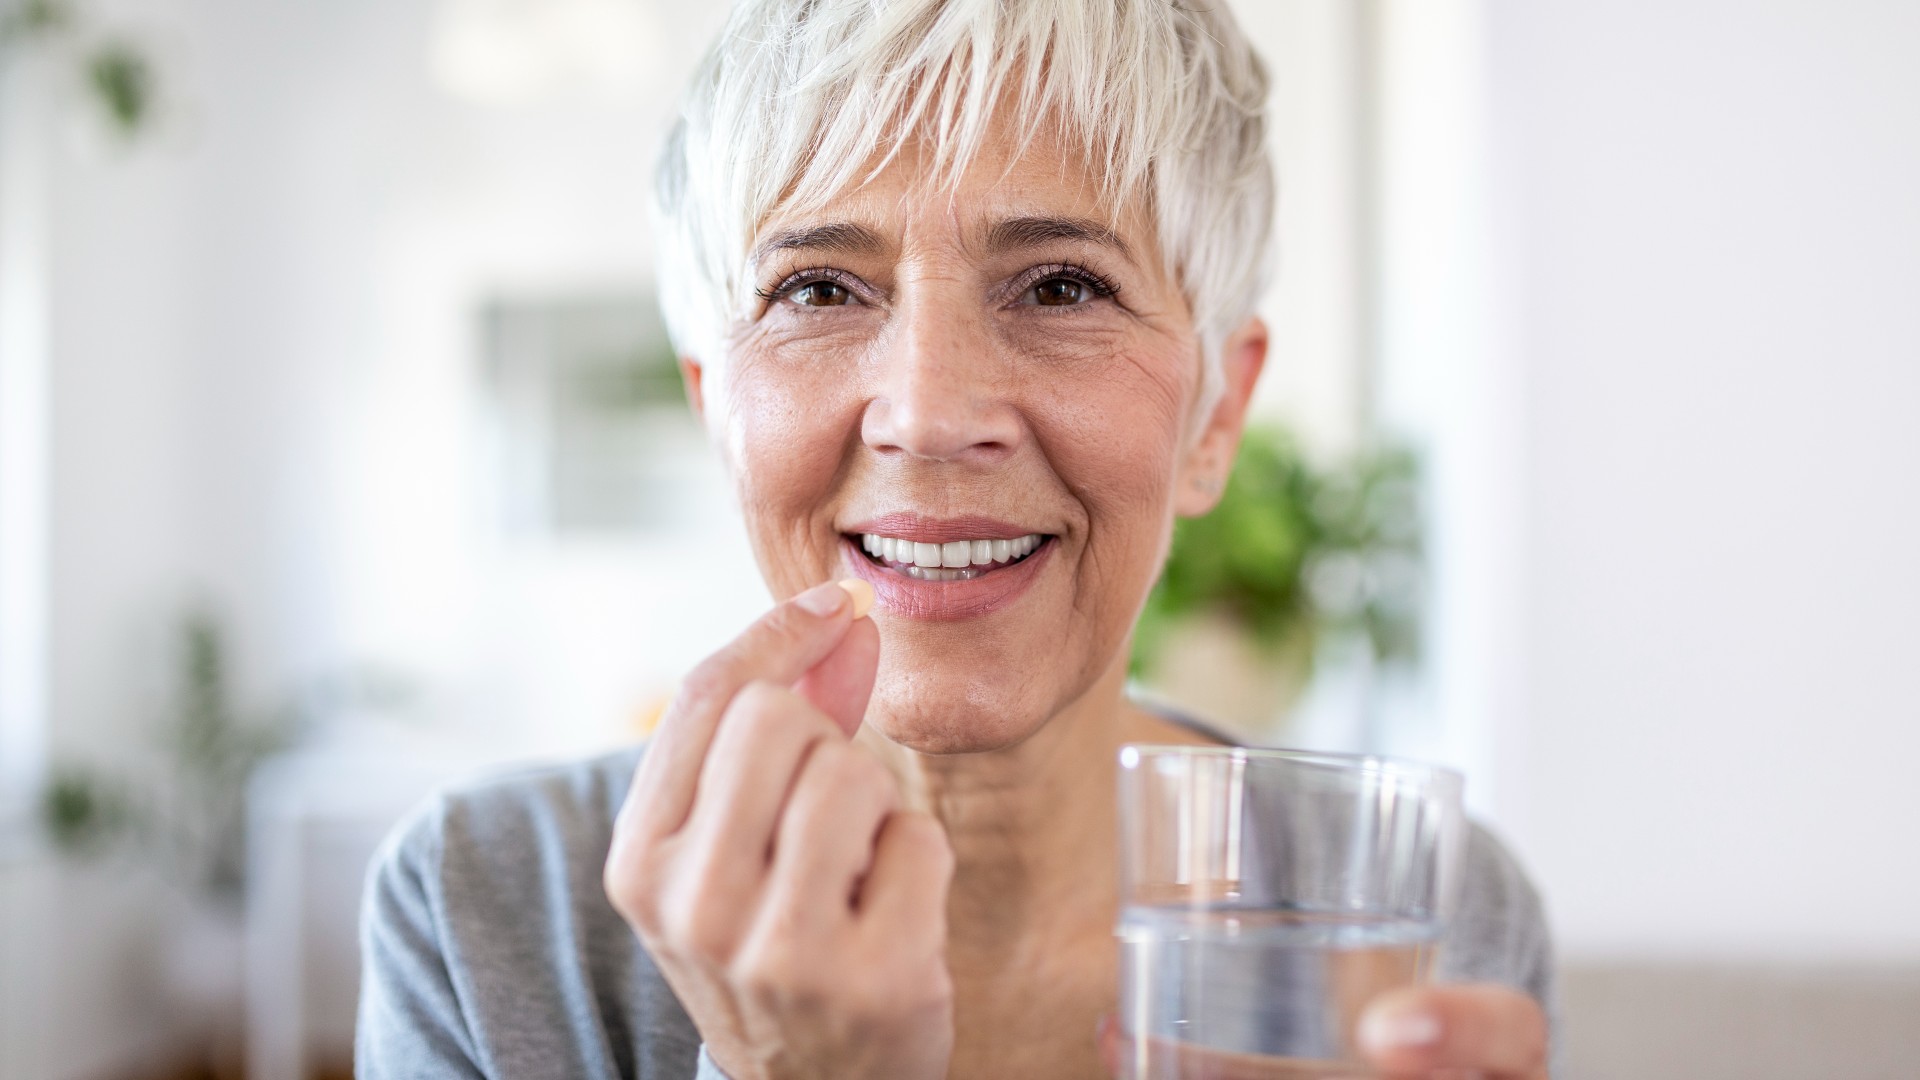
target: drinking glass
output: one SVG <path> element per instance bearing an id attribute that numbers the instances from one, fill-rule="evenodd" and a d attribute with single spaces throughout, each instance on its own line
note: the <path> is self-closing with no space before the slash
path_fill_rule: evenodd
<path id="1" fill-rule="evenodd" d="M 1354 1031 L 1360 1012 L 1376 994 L 1427 980 L 1456 895 L 1464 828 L 1461 775 L 1446 769 L 1370 756 L 1272 750 L 1131 745 L 1121 749 L 1119 768 L 1122 1077 L 1131 1080 L 1339 1080 L 1373 1076 L 1355 1051 Z"/>

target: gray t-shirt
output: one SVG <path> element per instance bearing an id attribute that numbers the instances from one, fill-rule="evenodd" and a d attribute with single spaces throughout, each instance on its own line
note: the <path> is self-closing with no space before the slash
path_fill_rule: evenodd
<path id="1" fill-rule="evenodd" d="M 637 748 L 582 762 L 520 771 L 438 794 L 394 831 L 375 860 L 366 888 L 362 925 L 363 977 L 356 1042 L 356 1069 L 362 1079 L 479 1077 L 524 1080 L 725 1080 L 702 1052 L 700 1035 L 667 983 L 604 894 L 601 877 L 613 826 L 642 751 Z M 1525 989 L 1553 1010 L 1550 944 L 1537 895 L 1498 841 L 1476 826 L 1468 840 L 1462 902 L 1440 951 L 1440 979 L 1495 982 Z"/>

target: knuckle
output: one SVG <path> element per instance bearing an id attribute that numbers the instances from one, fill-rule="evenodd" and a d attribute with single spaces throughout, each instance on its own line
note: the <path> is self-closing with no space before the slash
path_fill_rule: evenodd
<path id="1" fill-rule="evenodd" d="M 931 969 L 918 968 L 907 977 L 894 989 L 894 999 L 912 1011 L 944 1010 L 952 1004 L 955 992 L 951 978 L 944 964 L 934 964 Z"/>
<path id="2" fill-rule="evenodd" d="M 751 749 L 820 739 L 833 732 L 832 722 L 788 688 L 769 681 L 755 680 L 743 685 L 723 714 L 722 727 L 730 744 Z"/>
<path id="3" fill-rule="evenodd" d="M 899 813 L 897 827 L 902 830 L 901 840 L 906 847 L 915 852 L 943 877 L 950 877 L 954 869 L 955 855 L 947 832 L 933 816 L 917 812 Z"/>
<path id="4" fill-rule="evenodd" d="M 751 733 L 762 731 L 780 720 L 791 692 L 769 681 L 754 679 L 741 686 L 727 707 L 723 723 L 730 726 L 746 725 Z"/>
<path id="5" fill-rule="evenodd" d="M 856 765 L 851 759 L 854 751 L 850 744 L 836 740 L 830 740 L 813 747 L 804 768 L 805 772 L 812 774 L 811 779 L 813 783 L 831 788 L 844 785 L 853 779 L 853 769 Z"/>
<path id="6" fill-rule="evenodd" d="M 604 890 L 613 908 L 629 922 L 638 923 L 650 921 L 653 908 L 651 894 L 637 882 L 628 867 L 610 859 L 603 872 L 602 882 Z"/>
<path id="7" fill-rule="evenodd" d="M 734 950 L 732 920 L 724 915 L 717 905 L 696 900 L 674 904 L 669 917 L 665 938 L 677 952 L 710 964 L 725 964 Z"/>
<path id="8" fill-rule="evenodd" d="M 682 679 L 673 703 L 676 712 L 722 703 L 730 683 L 728 658 L 724 652 L 710 656 L 693 667 Z"/>
<path id="9" fill-rule="evenodd" d="M 762 907 L 755 934 L 755 942 L 783 943 L 804 939 L 806 932 L 804 918 L 795 897 L 790 889 L 775 888 L 769 902 Z"/>
<path id="10" fill-rule="evenodd" d="M 854 747 L 844 740 L 834 740 L 815 748 L 810 765 L 826 778 L 842 783 L 852 779 L 854 769 L 858 769 L 859 762 L 854 760 Z"/>
<path id="11" fill-rule="evenodd" d="M 838 807 L 835 813 L 852 815 L 866 824 L 877 826 L 898 800 L 897 786 L 884 766 L 869 752 L 841 739 L 821 739 L 812 751 L 815 760 L 809 763 L 815 796 Z"/>
<path id="12" fill-rule="evenodd" d="M 873 975 L 852 989 L 853 999 L 849 1008 L 868 1018 L 892 1018 L 945 1009 L 951 1005 L 954 994 L 952 980 L 944 964 L 937 961 L 931 964 L 917 962 L 910 964 L 881 964 L 872 969 Z"/>
<path id="13" fill-rule="evenodd" d="M 847 777 L 849 781 L 888 795 L 894 794 L 896 790 L 892 775 L 882 763 L 872 754 L 848 744 L 849 750 L 847 763 L 844 767 L 848 772 Z"/>
<path id="14" fill-rule="evenodd" d="M 729 967 L 730 977 L 742 992 L 759 1001 L 780 1003 L 788 1007 L 805 1007 L 817 1005 L 825 1000 L 828 986 L 815 974 L 821 966 L 802 963 L 791 945 L 791 939 L 782 934 L 763 935 L 752 948 L 744 949 Z"/>
<path id="15" fill-rule="evenodd" d="M 653 876 L 650 872 L 651 852 L 648 845 L 639 840 L 617 840 L 603 869 L 602 884 L 610 903 L 619 914 L 638 929 L 649 930 L 658 927 L 656 893 L 652 886 Z"/>
<path id="16" fill-rule="evenodd" d="M 756 628 L 757 634 L 752 636 L 764 635 L 769 640 L 769 644 L 790 642 L 801 638 L 818 621 L 811 619 L 795 605 L 790 603 L 779 603 L 769 611 Z"/>
<path id="17" fill-rule="evenodd" d="M 669 896 L 652 898 L 648 901 L 659 936 L 678 952 L 712 964 L 725 963 L 736 949 L 740 924 L 734 890 L 728 887 L 723 867 L 710 851 L 702 853 L 694 862 L 675 875 L 679 883 Z"/>

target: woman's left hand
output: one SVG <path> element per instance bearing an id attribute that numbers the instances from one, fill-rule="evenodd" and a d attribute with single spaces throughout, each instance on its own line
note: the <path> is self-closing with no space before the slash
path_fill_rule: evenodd
<path id="1" fill-rule="evenodd" d="M 1457 984 L 1413 987 L 1391 992 L 1372 1001 L 1363 1013 L 1356 1033 L 1359 1047 L 1370 1063 L 1390 1077 L 1421 1077 L 1465 1073 L 1491 1080 L 1547 1080 L 1547 1021 L 1543 1010 L 1531 995 L 1497 984 Z"/>
<path id="2" fill-rule="evenodd" d="M 1385 1076 L 1401 1079 L 1471 1076 L 1487 1080 L 1547 1080 L 1547 1024 L 1544 1012 L 1530 995 L 1496 984 L 1456 984 L 1414 987 L 1390 992 L 1368 1004 L 1359 1023 L 1355 1039 L 1366 1061 Z M 1298 1062 L 1208 1052 L 1188 1044 L 1174 1052 L 1182 1075 L 1211 1080 L 1298 1080 L 1302 1075 Z M 1125 1076 L 1120 1066 L 1128 1052 L 1127 1039 L 1112 1022 L 1101 1025 L 1102 1056 L 1116 1076 Z"/>

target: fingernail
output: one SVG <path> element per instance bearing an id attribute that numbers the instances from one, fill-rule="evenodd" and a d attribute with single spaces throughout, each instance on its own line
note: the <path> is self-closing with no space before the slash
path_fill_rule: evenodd
<path id="1" fill-rule="evenodd" d="M 864 580 L 856 578 L 841 579 L 836 584 L 851 597 L 853 605 L 853 618 L 857 620 L 866 617 L 874 602 L 875 594 L 872 585 Z"/>
<path id="2" fill-rule="evenodd" d="M 1430 1046 L 1440 1041 L 1441 1027 L 1438 1018 L 1428 1012 L 1417 1009 L 1388 1009 L 1371 1012 L 1363 1019 L 1358 1033 L 1360 1041 L 1372 1050 L 1381 1051 L 1412 1049 Z"/>
<path id="3" fill-rule="evenodd" d="M 830 617 L 839 611 L 850 593 L 833 582 L 816 586 L 798 595 L 795 599 L 795 604 L 809 613 L 822 617 Z"/>

